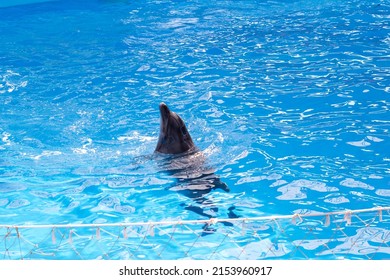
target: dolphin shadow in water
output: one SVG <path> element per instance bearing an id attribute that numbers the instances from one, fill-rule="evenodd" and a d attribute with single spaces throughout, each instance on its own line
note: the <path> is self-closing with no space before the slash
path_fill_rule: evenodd
<path id="1" fill-rule="evenodd" d="M 177 183 L 168 189 L 180 193 L 192 199 L 195 203 L 189 206 L 182 205 L 187 209 L 207 218 L 213 218 L 213 215 L 205 212 L 205 208 L 209 208 L 214 213 L 218 212 L 218 208 L 213 205 L 213 202 L 205 197 L 211 190 L 218 189 L 229 192 L 229 187 L 214 173 L 214 169 L 207 165 L 205 155 L 195 146 L 184 122 L 179 115 L 170 110 L 164 102 L 159 105 L 160 111 L 160 132 L 158 142 L 155 150 L 155 154 L 162 159 L 159 163 L 162 172 L 167 173 L 178 181 Z M 235 207 L 229 207 L 228 218 L 237 218 L 238 216 L 233 211 Z M 206 224 L 206 230 L 210 231 Z M 224 225 L 231 225 L 229 222 Z"/>

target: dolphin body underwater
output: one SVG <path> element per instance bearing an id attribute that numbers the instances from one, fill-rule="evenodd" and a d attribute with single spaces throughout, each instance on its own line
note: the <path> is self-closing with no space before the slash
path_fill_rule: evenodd
<path id="1" fill-rule="evenodd" d="M 162 170 L 178 180 L 176 184 L 168 189 L 176 191 L 192 199 L 196 204 L 184 208 L 208 218 L 214 217 L 214 215 L 204 212 L 205 208 L 209 207 L 212 212 L 218 212 L 218 208 L 213 206 L 213 202 L 209 200 L 205 197 L 212 189 L 221 189 L 229 193 L 229 188 L 218 176 L 214 174 L 214 169 L 206 165 L 206 156 L 195 146 L 184 122 L 179 115 L 169 109 L 165 103 L 159 104 L 160 114 L 160 132 L 158 141 L 155 150 L 155 154 L 164 156 L 164 159 L 161 163 Z M 234 207 L 230 207 L 228 214 L 229 218 L 234 218 L 238 217 L 233 213 Z"/>

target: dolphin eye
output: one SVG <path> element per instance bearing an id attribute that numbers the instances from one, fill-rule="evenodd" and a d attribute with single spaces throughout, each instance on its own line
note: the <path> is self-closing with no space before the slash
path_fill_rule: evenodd
<path id="1" fill-rule="evenodd" d="M 183 127 L 182 125 L 181 130 L 183 136 L 187 135 L 187 131 L 184 125 Z"/>

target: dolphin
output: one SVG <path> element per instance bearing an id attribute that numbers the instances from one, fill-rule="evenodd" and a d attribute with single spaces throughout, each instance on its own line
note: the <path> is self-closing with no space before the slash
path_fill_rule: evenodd
<path id="1" fill-rule="evenodd" d="M 166 104 L 162 102 L 159 106 L 160 112 L 160 132 L 158 142 L 155 151 L 160 153 L 167 154 L 176 154 L 183 153 L 189 151 L 194 151 L 194 152 L 198 150 L 193 141 L 190 135 L 184 122 L 180 116 L 170 110 Z"/>
<path id="2" fill-rule="evenodd" d="M 168 190 L 176 191 L 192 199 L 196 204 L 189 206 L 185 206 L 185 208 L 208 218 L 214 217 L 214 213 L 218 212 L 218 208 L 213 206 L 213 202 L 209 200 L 205 197 L 212 189 L 221 189 L 227 192 L 230 191 L 226 183 L 222 182 L 218 176 L 214 173 L 214 169 L 207 164 L 206 156 L 196 147 L 184 122 L 180 116 L 169 109 L 165 103 L 160 103 L 159 107 L 160 111 L 160 132 L 157 144 L 155 150 L 155 154 L 162 156 L 163 160 L 160 163 L 160 167 L 164 172 L 177 179 L 177 183 Z M 228 215 L 231 218 L 239 217 L 233 213 L 234 207 L 230 207 Z M 204 211 L 206 207 L 210 207 L 211 214 Z"/>

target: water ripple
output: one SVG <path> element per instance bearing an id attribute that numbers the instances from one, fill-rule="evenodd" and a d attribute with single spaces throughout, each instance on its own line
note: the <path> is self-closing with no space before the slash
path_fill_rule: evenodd
<path id="1" fill-rule="evenodd" d="M 184 1 L 149 1 L 111 4 L 97 1 L 95 6 L 85 9 L 80 6 L 64 7 L 59 0 L 52 6 L 54 10 L 20 11 L 18 16 L 9 16 L 1 9 L 0 31 L 0 170 L 1 216 L 13 215 L 13 222 L 40 222 L 43 215 L 47 222 L 86 221 L 119 221 L 157 220 L 200 217 L 180 206 L 195 203 L 188 198 L 167 190 L 175 187 L 175 180 L 159 170 L 152 156 L 159 133 L 159 116 L 158 105 L 162 100 L 183 117 L 195 142 L 208 158 L 208 163 L 230 188 L 230 193 L 214 192 L 208 197 L 219 210 L 218 217 L 226 217 L 226 209 L 235 206 L 240 215 L 289 214 L 301 211 L 318 211 L 362 208 L 389 204 L 388 181 L 390 156 L 388 151 L 390 72 L 389 6 L 386 2 L 360 1 Z M 277 254 L 286 255 L 290 249 L 281 245 Z M 255 246 L 267 247 L 268 240 Z M 317 243 L 306 245 L 313 248 Z"/>

